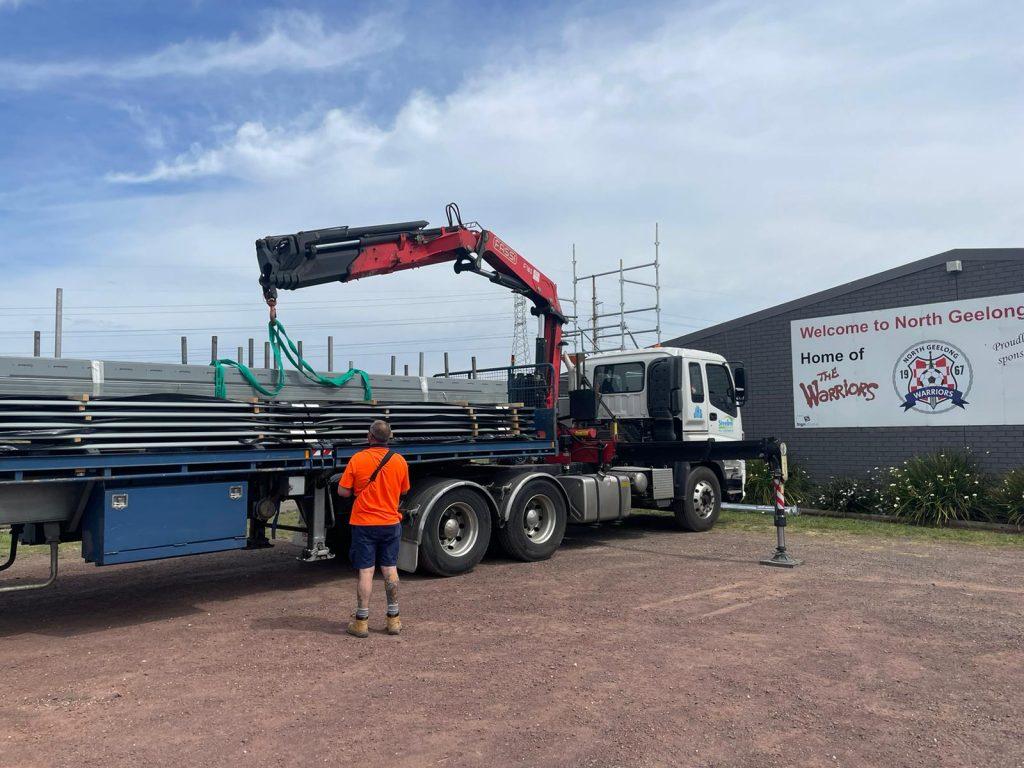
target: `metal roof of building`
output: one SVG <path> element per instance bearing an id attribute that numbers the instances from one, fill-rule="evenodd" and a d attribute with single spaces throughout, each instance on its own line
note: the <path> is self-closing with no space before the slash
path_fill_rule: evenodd
<path id="1" fill-rule="evenodd" d="M 954 249 L 887 270 L 765 309 L 674 338 L 662 343 L 666 346 L 683 346 L 691 342 L 783 314 L 914 273 L 954 260 L 969 261 L 1009 261 L 1024 260 L 1024 248 L 986 248 L 982 249 Z"/>

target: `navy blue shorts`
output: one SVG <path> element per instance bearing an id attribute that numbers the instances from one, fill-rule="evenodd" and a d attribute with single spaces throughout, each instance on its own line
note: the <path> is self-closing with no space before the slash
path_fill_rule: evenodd
<path id="1" fill-rule="evenodd" d="M 383 566 L 397 566 L 402 528 L 401 522 L 393 525 L 351 525 L 350 562 L 356 569 L 372 568 L 376 565 Z"/>

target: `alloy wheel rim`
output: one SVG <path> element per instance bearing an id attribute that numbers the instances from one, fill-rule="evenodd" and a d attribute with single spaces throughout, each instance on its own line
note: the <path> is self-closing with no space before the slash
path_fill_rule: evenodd
<path id="1" fill-rule="evenodd" d="M 536 544 L 546 543 L 553 536 L 556 522 L 556 514 L 554 504 L 550 497 L 544 494 L 536 494 L 527 500 L 523 517 L 523 528 L 527 539 Z"/>
<path id="2" fill-rule="evenodd" d="M 700 519 L 707 519 L 714 513 L 716 505 L 716 495 L 713 486 L 708 482 L 703 480 L 696 483 L 693 493 L 693 507 L 695 512 Z"/>
<path id="3" fill-rule="evenodd" d="M 475 545 L 479 535 L 479 523 L 476 513 L 470 505 L 464 502 L 453 502 L 443 509 L 439 516 L 438 524 L 435 530 L 438 543 L 445 552 L 455 557 L 462 557 L 469 553 Z"/>

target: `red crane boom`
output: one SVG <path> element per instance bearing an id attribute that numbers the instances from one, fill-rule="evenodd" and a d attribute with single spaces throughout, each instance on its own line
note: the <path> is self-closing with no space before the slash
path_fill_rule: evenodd
<path id="1" fill-rule="evenodd" d="M 452 261 L 456 273 L 473 272 L 528 298 L 533 302 L 532 314 L 543 318 L 543 336 L 538 338 L 536 365 L 550 367 L 552 377 L 545 406 L 552 409 L 557 405 L 562 327 L 566 320 L 560 309 L 556 284 L 495 234 L 460 222 L 457 208 L 449 205 L 449 226 L 429 229 L 425 220 L 363 227 L 338 227 L 260 238 L 256 245 L 264 296 L 274 313 L 278 289 L 291 290 L 334 281 L 344 282 Z"/>

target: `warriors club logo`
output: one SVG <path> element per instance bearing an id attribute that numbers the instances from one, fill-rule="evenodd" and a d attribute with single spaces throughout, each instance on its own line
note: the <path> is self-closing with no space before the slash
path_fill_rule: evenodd
<path id="1" fill-rule="evenodd" d="M 926 413 L 941 413 L 957 407 L 962 408 L 969 404 L 964 398 L 971 389 L 973 374 L 969 360 L 962 350 L 948 342 L 936 341 L 926 341 L 915 345 L 903 352 L 897 360 L 893 372 L 893 384 L 904 411 L 915 410 Z"/>

